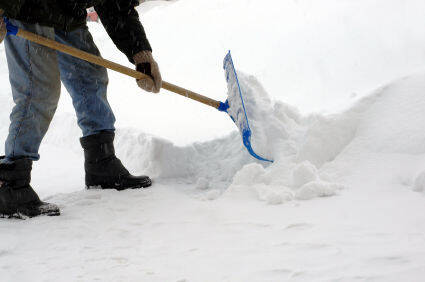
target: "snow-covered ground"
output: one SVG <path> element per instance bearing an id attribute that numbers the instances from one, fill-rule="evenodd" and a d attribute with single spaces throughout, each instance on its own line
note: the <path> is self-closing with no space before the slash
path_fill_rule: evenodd
<path id="1" fill-rule="evenodd" d="M 62 217 L 0 221 L 0 281 L 356 281 L 424 281 L 425 274 L 425 156 L 425 72 L 416 70 L 425 62 L 424 7 L 423 1 L 345 1 L 337 0 L 311 1 L 181 0 L 169 3 L 147 2 L 139 9 L 166 79 L 223 100 L 227 91 L 220 64 L 227 48 L 233 49 L 236 65 L 241 69 L 240 78 L 254 132 L 253 140 L 256 150 L 276 161 L 272 165 L 254 161 L 244 149 L 234 125 L 226 115 L 166 93 L 156 96 L 141 93 L 131 79 L 111 73 L 110 99 L 119 120 L 116 143 L 118 154 L 133 172 L 153 175 L 156 184 L 150 189 L 119 192 L 113 191 L 83 190 L 83 157 L 78 142 L 79 133 L 69 99 L 64 93 L 58 113 L 41 148 L 42 159 L 34 166 L 33 185 L 43 198 L 61 205 Z M 0 47 L 0 104 L 0 136 L 6 137 L 11 100 L 3 47 Z M 100 26 L 93 24 L 91 28 L 104 56 L 126 64 L 125 58 L 115 50 Z M 304 114 L 312 110 L 338 109 L 332 114 Z"/>

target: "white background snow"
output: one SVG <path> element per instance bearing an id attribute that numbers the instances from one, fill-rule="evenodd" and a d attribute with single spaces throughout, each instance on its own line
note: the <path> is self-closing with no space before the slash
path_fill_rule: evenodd
<path id="1" fill-rule="evenodd" d="M 227 88 L 222 68 L 222 60 L 228 49 L 232 50 L 236 66 L 239 70 L 253 128 L 255 149 L 276 160 L 272 165 L 254 161 L 244 149 L 235 126 L 225 114 L 167 92 L 156 95 L 141 92 L 132 79 L 110 72 L 109 98 L 118 119 L 117 154 L 134 173 L 149 173 L 156 180 L 152 189 L 119 192 L 111 191 L 84 190 L 83 157 L 78 141 L 80 135 L 69 96 L 63 91 L 59 109 L 41 149 L 42 159 L 34 166 L 33 185 L 42 198 L 61 205 L 62 217 L 21 220 L 0 220 L 0 281 L 7 281 L 379 281 L 425 281 L 425 70 L 425 2 L 417 0 L 266 0 L 262 1 L 240 0 L 148 1 L 138 8 L 165 80 L 186 87 L 222 101 L 226 99 Z M 3 44 L 0 48 L 0 136 L 5 140 L 12 103 Z M 104 57 L 129 65 L 125 57 L 116 50 L 100 24 L 89 24 Z"/>

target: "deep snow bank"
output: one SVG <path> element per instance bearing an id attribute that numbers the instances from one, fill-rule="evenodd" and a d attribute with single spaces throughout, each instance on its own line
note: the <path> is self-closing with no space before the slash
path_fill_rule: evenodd
<path id="1" fill-rule="evenodd" d="M 356 175 L 358 179 L 375 178 L 377 182 L 388 180 L 389 175 L 400 183 L 412 185 L 416 175 L 425 167 L 425 161 L 421 156 L 425 151 L 425 115 L 424 108 L 425 74 L 420 74 L 400 79 L 377 90 L 343 113 L 326 116 L 320 115 L 302 116 L 292 107 L 281 102 L 272 101 L 259 82 L 252 76 L 239 73 L 242 88 L 247 104 L 247 112 L 253 128 L 253 144 L 259 152 L 266 154 L 276 160 L 272 165 L 256 161 L 242 147 L 240 134 L 235 133 L 225 138 L 182 148 L 157 138 L 143 138 L 138 142 L 144 146 L 122 146 L 131 149 L 125 154 L 130 160 L 132 149 L 139 147 L 141 153 L 150 152 L 146 162 L 138 168 L 148 171 L 159 177 L 178 177 L 198 183 L 199 188 L 220 189 L 227 187 L 224 197 L 253 196 L 272 204 L 276 204 L 295 199 L 303 200 L 318 197 L 335 195 L 347 182 L 347 175 Z M 416 190 L 422 190 L 422 175 L 416 181 Z M 377 171 L 379 166 L 386 167 L 386 171 Z M 123 143 L 129 138 L 122 138 Z"/>
<path id="2" fill-rule="evenodd" d="M 120 128 L 117 132 L 117 151 L 133 171 L 147 173 L 158 179 L 172 179 L 189 183 L 196 183 L 199 189 L 206 190 L 207 198 L 217 198 L 223 191 L 226 197 L 253 197 L 275 204 L 295 199 L 309 199 L 317 197 L 334 195 L 345 186 L 337 183 L 346 183 L 345 176 L 362 170 L 365 162 L 378 167 L 383 159 L 389 171 L 382 176 L 390 174 L 400 182 L 411 186 L 416 176 L 425 166 L 420 156 L 425 153 L 425 111 L 425 101 L 423 94 L 425 87 L 425 75 L 421 74 L 399 80 L 379 89 L 367 97 L 360 100 L 351 108 L 343 113 L 327 116 L 321 115 L 303 116 L 294 108 L 282 102 L 274 102 L 268 95 L 255 77 L 239 73 L 242 88 L 247 104 L 247 112 L 253 128 L 253 144 L 257 151 L 276 160 L 272 165 L 254 160 L 243 147 L 239 133 L 235 132 L 224 138 L 182 147 L 176 146 L 170 142 L 133 129 Z M 76 136 L 81 134 L 76 125 L 75 117 L 67 114 L 60 114 L 56 116 L 43 146 L 54 144 L 67 147 L 76 152 L 82 154 Z M 4 136 L 7 131 L 7 115 L 3 113 L 0 130 Z M 422 182 L 423 176 L 416 181 L 416 190 L 422 191 Z M 375 171 L 364 171 L 363 179 L 371 176 Z M 11 100 L 3 97 L 1 103 L 10 104 Z"/>
<path id="3" fill-rule="evenodd" d="M 276 160 L 273 164 L 256 161 L 247 152 L 242 144 L 240 135 L 236 131 L 224 138 L 183 147 L 175 146 L 172 142 L 129 128 L 118 128 L 116 141 L 118 154 L 133 171 L 150 174 L 157 179 L 171 179 L 182 182 L 195 183 L 200 190 L 205 190 L 206 199 L 214 199 L 224 193 L 224 198 L 245 197 L 256 198 L 272 204 L 277 204 L 296 199 L 302 200 L 334 195 L 348 183 L 347 176 L 356 174 L 357 180 L 371 177 L 384 181 L 389 174 L 394 180 L 412 186 L 416 176 L 425 166 L 425 160 L 421 157 L 425 152 L 425 101 L 423 94 L 425 87 L 425 73 L 401 79 L 379 89 L 367 97 L 360 100 L 350 109 L 340 114 L 303 116 L 294 108 L 282 102 L 273 101 L 255 77 L 239 73 L 242 90 L 245 96 L 247 111 L 253 130 L 253 144 L 257 151 Z M 76 125 L 75 117 L 68 114 L 60 114 L 56 116 L 43 146 L 55 145 L 68 148 L 77 153 L 82 154 L 77 138 L 81 133 Z M 0 130 L 5 137 L 7 130 L 7 114 L 2 112 Z M 416 180 L 415 189 L 419 191 L 424 190 L 424 178 L 421 174 Z M 11 105 L 11 99 L 2 97 L 2 103 Z M 385 167 L 387 171 L 377 170 L 380 166 Z"/>
<path id="4" fill-rule="evenodd" d="M 354 184 L 373 181 L 379 187 L 398 185 L 409 187 L 415 186 L 415 190 L 422 191 L 423 183 L 423 174 L 417 176 L 425 167 L 425 114 L 424 110 L 425 104 L 425 74 L 422 73 L 400 79 L 381 88 L 368 97 L 362 100 L 350 110 L 329 120 L 325 123 L 318 123 L 312 128 L 315 132 L 338 127 L 346 126 L 345 130 L 333 131 L 326 131 L 330 134 L 324 139 L 317 139 L 314 145 L 312 141 L 304 147 L 307 152 L 317 151 L 320 147 L 326 148 L 326 142 L 331 139 L 340 139 L 341 153 L 335 155 L 330 162 L 324 164 L 322 170 Z M 326 158 L 319 157 L 315 160 L 320 164 L 325 162 Z"/>

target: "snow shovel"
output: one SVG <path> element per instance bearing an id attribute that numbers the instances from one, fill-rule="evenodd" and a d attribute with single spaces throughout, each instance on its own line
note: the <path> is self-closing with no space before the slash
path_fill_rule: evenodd
<path id="1" fill-rule="evenodd" d="M 224 68 L 226 72 L 226 76 L 229 92 L 229 98 L 224 103 L 191 91 L 170 83 L 163 81 L 162 88 L 185 97 L 215 108 L 220 111 L 228 113 L 239 129 L 245 146 L 250 154 L 255 158 L 262 161 L 273 162 L 256 154 L 253 149 L 251 143 L 251 138 L 252 132 L 250 128 L 241 89 L 235 68 L 232 59 L 230 50 L 224 61 Z M 7 29 L 7 34 L 16 36 L 50 48 L 72 56 L 126 75 L 138 79 L 146 78 L 146 75 L 140 72 L 94 55 L 66 45 L 57 42 L 30 32 L 20 29 L 12 24 L 5 18 Z"/>

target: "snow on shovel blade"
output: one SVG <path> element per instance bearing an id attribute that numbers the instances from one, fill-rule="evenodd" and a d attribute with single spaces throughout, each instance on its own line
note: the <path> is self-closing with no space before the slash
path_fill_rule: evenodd
<path id="1" fill-rule="evenodd" d="M 273 162 L 260 156 L 255 153 L 252 147 L 251 140 L 252 132 L 249 123 L 248 116 L 246 110 L 241 88 L 235 68 L 233 62 L 230 51 L 229 51 L 224 60 L 224 67 L 228 88 L 228 98 L 225 103 L 220 106 L 219 110 L 227 112 L 235 123 L 239 129 L 242 137 L 244 146 L 245 146 L 250 154 L 255 158 L 262 161 Z"/>

